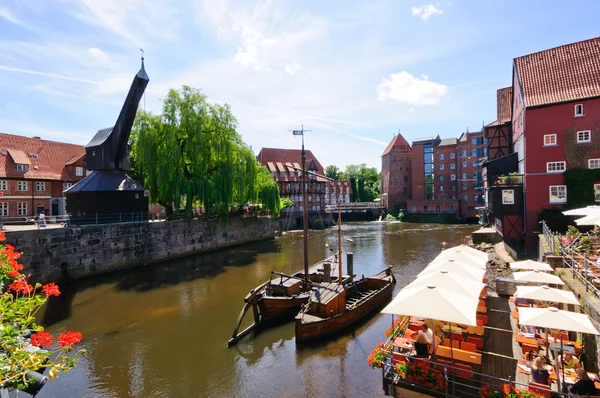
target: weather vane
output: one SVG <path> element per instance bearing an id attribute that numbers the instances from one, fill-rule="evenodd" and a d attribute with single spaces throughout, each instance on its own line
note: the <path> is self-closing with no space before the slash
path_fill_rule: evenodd
<path id="1" fill-rule="evenodd" d="M 142 54 L 142 58 L 141 56 L 142 62 L 144 59 L 144 51 L 141 47 L 140 50 Z"/>

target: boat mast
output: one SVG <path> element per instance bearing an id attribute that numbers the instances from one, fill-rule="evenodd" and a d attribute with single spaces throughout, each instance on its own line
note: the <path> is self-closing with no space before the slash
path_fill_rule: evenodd
<path id="1" fill-rule="evenodd" d="M 342 285 L 343 283 L 342 279 L 343 271 L 342 248 L 342 242 L 341 219 L 341 203 L 338 202 L 338 257 L 339 279 L 339 284 Z"/>
<path id="2" fill-rule="evenodd" d="M 305 281 L 304 290 L 308 291 L 310 288 L 309 269 L 308 262 L 308 246 L 307 242 L 308 224 L 307 182 L 306 179 L 306 159 L 304 145 L 304 132 L 309 130 L 304 130 L 303 126 L 302 124 L 301 130 L 293 130 L 293 135 L 300 135 L 302 138 L 301 160 L 302 164 L 302 184 L 303 206 L 303 244 L 304 266 Z"/>

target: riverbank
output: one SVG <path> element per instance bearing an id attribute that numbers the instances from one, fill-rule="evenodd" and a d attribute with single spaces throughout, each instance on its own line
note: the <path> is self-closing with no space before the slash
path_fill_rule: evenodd
<path id="1" fill-rule="evenodd" d="M 226 224 L 215 220 L 198 219 L 187 221 L 182 220 L 156 223 L 151 222 L 97 225 L 56 229 L 11 231 L 6 232 L 7 243 L 14 245 L 16 250 L 24 253 L 19 261 L 24 265 L 24 274 L 31 274 L 32 280 L 44 282 L 57 280 L 62 277 L 77 279 L 131 267 L 141 266 L 196 254 L 205 253 L 243 244 L 275 238 L 279 224 L 270 218 L 262 217 L 231 218 Z"/>

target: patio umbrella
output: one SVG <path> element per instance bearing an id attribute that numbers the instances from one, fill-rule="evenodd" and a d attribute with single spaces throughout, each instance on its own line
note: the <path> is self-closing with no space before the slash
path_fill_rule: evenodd
<path id="1" fill-rule="evenodd" d="M 460 245 L 442 251 L 442 253 L 459 252 L 465 252 L 471 255 L 476 256 L 486 261 L 486 263 L 489 258 L 489 257 L 488 253 L 475 249 L 466 245 Z"/>
<path id="2" fill-rule="evenodd" d="M 513 279 L 517 281 L 524 282 L 532 282 L 537 283 L 552 284 L 563 285 L 565 284 L 558 276 L 544 272 L 540 271 L 524 271 L 520 272 L 513 272 Z"/>
<path id="3" fill-rule="evenodd" d="M 444 261 L 435 262 L 430 264 L 417 275 L 418 277 L 429 274 L 441 271 L 447 271 L 451 273 L 478 281 L 482 281 L 486 270 L 478 267 L 474 265 L 470 265 L 462 262 L 451 260 L 442 260 Z"/>
<path id="4" fill-rule="evenodd" d="M 599 335 L 600 333 L 594 326 L 587 315 L 558 309 L 553 307 L 545 308 L 530 308 L 524 307 L 519 309 L 519 323 L 524 325 L 552 329 L 564 330 Z"/>
<path id="5" fill-rule="evenodd" d="M 474 298 L 474 299 L 478 299 L 485 285 L 480 280 L 478 281 L 472 278 L 468 278 L 446 271 L 437 271 L 419 277 L 408 285 L 406 289 L 423 286 L 441 286 L 454 292 L 461 293 Z"/>
<path id="6" fill-rule="evenodd" d="M 586 207 L 580 208 L 568 210 L 569 211 L 564 211 L 563 214 L 569 216 L 587 216 L 595 214 L 600 214 L 600 206 L 588 206 Z"/>
<path id="7" fill-rule="evenodd" d="M 575 223 L 579 226 L 592 226 L 596 225 L 596 223 L 600 221 L 600 213 L 595 213 L 575 220 Z"/>
<path id="8" fill-rule="evenodd" d="M 530 260 L 521 261 L 515 262 L 510 263 L 510 267 L 512 270 L 516 270 L 547 271 L 554 271 L 550 265 L 546 263 Z"/>
<path id="9" fill-rule="evenodd" d="M 552 288 L 546 285 L 540 286 L 517 286 L 516 294 L 515 295 L 520 298 L 531 299 L 550 302 L 572 304 L 579 305 L 579 302 L 575 295 L 570 291 Z"/>
<path id="10" fill-rule="evenodd" d="M 434 259 L 431 263 L 439 262 L 446 260 L 452 260 L 458 262 L 462 262 L 469 265 L 474 265 L 480 268 L 486 268 L 487 261 L 467 253 L 456 251 L 454 252 L 443 252 Z"/>

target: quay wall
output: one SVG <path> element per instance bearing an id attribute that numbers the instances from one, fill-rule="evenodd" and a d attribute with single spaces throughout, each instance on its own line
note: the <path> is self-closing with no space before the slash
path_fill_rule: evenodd
<path id="1" fill-rule="evenodd" d="M 32 274 L 32 280 L 44 282 L 58 280 L 62 275 L 76 279 L 121 269 L 155 263 L 180 257 L 208 252 L 242 244 L 271 239 L 276 236 L 278 224 L 270 218 L 246 217 L 248 218 L 232 218 L 225 224 L 218 221 L 197 219 L 186 221 L 152 222 L 117 224 L 111 224 L 40 230 L 11 231 L 5 233 L 7 241 L 23 254 L 19 261 L 24 265 L 23 274 Z"/>

